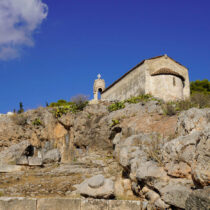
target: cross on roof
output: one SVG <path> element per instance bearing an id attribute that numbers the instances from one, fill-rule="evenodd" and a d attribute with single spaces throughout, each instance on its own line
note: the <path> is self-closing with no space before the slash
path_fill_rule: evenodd
<path id="1" fill-rule="evenodd" d="M 101 75 L 99 74 L 97 76 L 99 80 L 101 77 Z"/>

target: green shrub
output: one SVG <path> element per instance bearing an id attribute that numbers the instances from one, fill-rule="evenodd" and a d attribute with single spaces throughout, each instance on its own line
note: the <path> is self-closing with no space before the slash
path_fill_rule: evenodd
<path id="1" fill-rule="evenodd" d="M 76 112 L 76 108 L 74 108 L 69 105 L 64 105 L 66 106 L 61 106 L 55 107 L 53 111 L 53 115 L 57 118 L 61 117 L 63 114 L 66 114 L 71 111 L 74 113 Z"/>
<path id="2" fill-rule="evenodd" d="M 210 94 L 210 81 L 209 81 L 207 79 L 200 81 L 201 80 L 197 80 L 190 83 L 191 94 L 196 93 L 197 93 Z"/>
<path id="3" fill-rule="evenodd" d="M 49 107 L 54 107 L 65 106 L 70 104 L 71 103 L 66 101 L 66 100 L 61 99 L 61 100 L 56 101 L 58 102 L 54 102 L 50 103 Z"/>
<path id="4" fill-rule="evenodd" d="M 133 103 L 146 102 L 153 99 L 151 95 L 147 94 L 144 95 L 143 93 L 142 95 L 140 95 L 136 97 L 134 96 L 124 101 L 128 103 Z"/>
<path id="5" fill-rule="evenodd" d="M 108 105 L 108 109 L 110 112 L 125 108 L 125 106 L 124 102 L 116 102 L 114 103 L 109 106 Z"/>
<path id="6" fill-rule="evenodd" d="M 121 122 L 117 119 L 112 119 L 112 124 L 111 122 L 110 127 L 114 127 L 116 125 L 120 123 Z"/>
<path id="7" fill-rule="evenodd" d="M 39 119 L 41 118 L 37 118 L 31 123 L 35 126 L 41 126 L 42 124 L 41 120 Z"/>
<path id="8" fill-rule="evenodd" d="M 75 113 L 79 111 L 82 111 L 88 104 L 87 96 L 83 95 L 79 95 L 72 98 L 72 101 L 68 102 L 67 101 L 62 99 L 57 101 L 57 102 L 50 103 L 49 107 L 50 107 L 54 108 L 52 112 L 55 117 L 58 118 L 62 116 L 63 114 L 67 114 L 69 112 Z"/>
<path id="9" fill-rule="evenodd" d="M 23 105 L 22 101 L 21 103 L 20 101 L 19 106 L 18 114 L 20 114 L 24 112 Z"/>

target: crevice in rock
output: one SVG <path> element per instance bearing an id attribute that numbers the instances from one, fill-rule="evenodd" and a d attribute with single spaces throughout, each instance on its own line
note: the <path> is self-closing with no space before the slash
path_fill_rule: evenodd
<path id="1" fill-rule="evenodd" d="M 34 147 L 31 145 L 29 145 L 22 154 L 22 155 L 27 157 L 35 155 L 34 154 Z"/>
<path id="2" fill-rule="evenodd" d="M 116 127 L 114 127 L 111 131 L 109 138 L 109 140 L 113 140 L 117 133 L 120 133 L 122 130 L 122 128 L 118 126 Z"/>

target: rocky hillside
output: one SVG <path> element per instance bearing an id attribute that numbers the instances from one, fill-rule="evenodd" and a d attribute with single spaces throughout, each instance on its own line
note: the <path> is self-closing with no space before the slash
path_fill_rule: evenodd
<path id="1" fill-rule="evenodd" d="M 164 114 L 162 107 L 158 101 L 151 100 L 133 104 L 126 103 L 124 108 L 112 112 L 108 111 L 109 104 L 103 102 L 93 105 L 87 105 L 83 111 L 73 113 L 69 112 L 59 117 L 55 115 L 53 108 L 39 108 L 35 110 L 30 110 L 22 114 L 6 115 L 0 116 L 0 196 L 8 196 L 51 197 L 57 196 L 68 197 L 89 197 L 93 198 L 143 200 L 146 208 L 148 202 L 156 209 L 210 209 L 210 108 L 203 109 L 193 108 L 171 116 Z"/>

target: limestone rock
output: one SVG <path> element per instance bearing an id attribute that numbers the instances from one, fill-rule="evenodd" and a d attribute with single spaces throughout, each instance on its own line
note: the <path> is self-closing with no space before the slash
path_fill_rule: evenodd
<path id="1" fill-rule="evenodd" d="M 158 199 L 160 198 L 160 195 L 157 193 L 151 190 L 150 190 L 146 193 L 145 197 L 148 198 L 146 199 L 153 203 Z"/>
<path id="2" fill-rule="evenodd" d="M 58 149 L 54 149 L 49 151 L 48 151 L 44 154 L 43 159 L 43 163 L 46 164 L 46 163 L 59 162 L 61 159 L 61 155 Z"/>
<path id="3" fill-rule="evenodd" d="M 139 166 L 137 172 L 136 176 L 139 182 L 145 183 L 150 186 L 153 187 L 159 182 L 164 181 L 166 184 L 168 180 L 168 177 L 166 173 L 162 167 L 157 166 L 157 163 L 156 163 L 152 161 L 147 161 Z"/>
<path id="4" fill-rule="evenodd" d="M 73 210 L 80 209 L 81 207 L 81 200 L 79 199 L 75 199 L 57 198 L 41 198 L 37 200 L 37 210 Z"/>
<path id="5" fill-rule="evenodd" d="M 210 185 L 210 170 L 205 170 L 202 168 L 198 166 L 197 165 L 194 169 L 193 167 L 192 173 L 192 177 L 196 184 L 203 186 L 207 186 Z"/>
<path id="6" fill-rule="evenodd" d="M 203 189 L 201 189 L 193 191 L 188 197 L 185 204 L 185 209 L 188 210 L 209 210 L 210 208 L 210 187 L 206 187 Z"/>
<path id="7" fill-rule="evenodd" d="M 104 176 L 102 175 L 97 175 L 97 176 L 90 178 L 88 182 L 88 186 L 91 188 L 98 188 L 102 186 L 103 184 L 104 186 Z"/>
<path id="8" fill-rule="evenodd" d="M 27 141 L 22 141 L 21 143 L 15 144 L 11 146 L 7 149 L 1 152 L 0 153 L 0 164 L 7 164 L 14 163 L 12 164 L 16 163 L 16 160 L 20 158 L 24 152 L 26 148 L 30 145 L 29 141 L 25 140 Z"/>
<path id="9" fill-rule="evenodd" d="M 100 198 L 109 198 L 113 196 L 114 196 L 114 184 L 112 180 L 110 179 L 106 179 L 101 175 L 97 175 L 95 176 L 90 178 L 86 180 L 79 185 L 75 186 L 81 195 L 89 197 Z"/>
<path id="10" fill-rule="evenodd" d="M 109 203 L 109 209 L 112 210 L 137 210 L 141 209 L 141 201 L 137 201 L 125 200 L 110 200 Z"/>
<path id="11" fill-rule="evenodd" d="M 26 156 L 22 155 L 21 157 L 16 160 L 16 164 L 19 165 L 28 165 L 29 164 L 28 159 Z"/>
<path id="12" fill-rule="evenodd" d="M 73 120 L 74 118 L 72 113 L 68 113 L 66 114 L 61 116 L 58 120 L 65 128 L 70 129 L 70 127 L 74 126 L 73 125 Z"/>
<path id="13" fill-rule="evenodd" d="M 163 110 L 162 110 L 161 106 L 160 106 L 158 101 L 152 101 L 154 100 L 147 102 L 145 108 L 146 108 L 148 113 L 152 113 L 157 112 L 155 113 L 163 114 Z"/>
<path id="14" fill-rule="evenodd" d="M 175 206 L 179 208 L 185 208 L 185 203 L 187 199 L 187 198 L 191 192 L 192 191 L 188 188 L 184 186 L 180 185 L 167 185 L 166 187 L 162 188 L 160 192 L 161 194 L 161 199 L 168 204 Z"/>
<path id="15" fill-rule="evenodd" d="M 8 173 L 20 171 L 24 169 L 24 167 L 15 165 L 0 165 L 0 173 Z"/>
<path id="16" fill-rule="evenodd" d="M 191 167 L 187 164 L 183 162 L 179 162 L 175 163 L 174 162 L 170 162 L 165 165 L 165 170 L 166 170 L 168 175 L 175 177 L 182 178 L 186 177 L 190 178 L 191 176 Z"/>
<path id="17" fill-rule="evenodd" d="M 30 210 L 37 210 L 36 205 L 36 199 L 32 198 L 27 198 L 19 197 L 17 198 L 13 197 L 15 198 L 9 197 L 1 197 L 0 200 L 0 209 L 3 210 L 21 210 L 25 209 Z"/>
<path id="18" fill-rule="evenodd" d="M 181 136 L 165 144 L 162 151 L 163 159 L 164 157 L 165 162 L 181 162 L 181 160 L 191 165 L 193 164 L 196 152 L 196 147 L 197 143 L 199 143 L 201 137 L 201 133 L 199 132 L 194 132 L 186 136 Z"/>
<path id="19" fill-rule="evenodd" d="M 194 131 L 199 131 L 203 130 L 207 127 L 210 127 L 210 123 L 209 119 L 210 113 L 210 108 L 203 109 L 193 108 L 189 109 L 189 110 L 182 112 L 181 113 L 178 118 L 177 127 L 176 129 L 179 134 L 181 135 L 185 135 L 193 132 Z"/>
<path id="20" fill-rule="evenodd" d="M 161 198 L 158 198 L 154 203 L 155 206 L 159 208 L 157 209 L 168 209 L 169 208 L 169 204 L 168 206 Z"/>
<path id="21" fill-rule="evenodd" d="M 29 157 L 28 160 L 30 166 L 41 166 L 43 163 L 42 158 L 36 157 Z"/>

